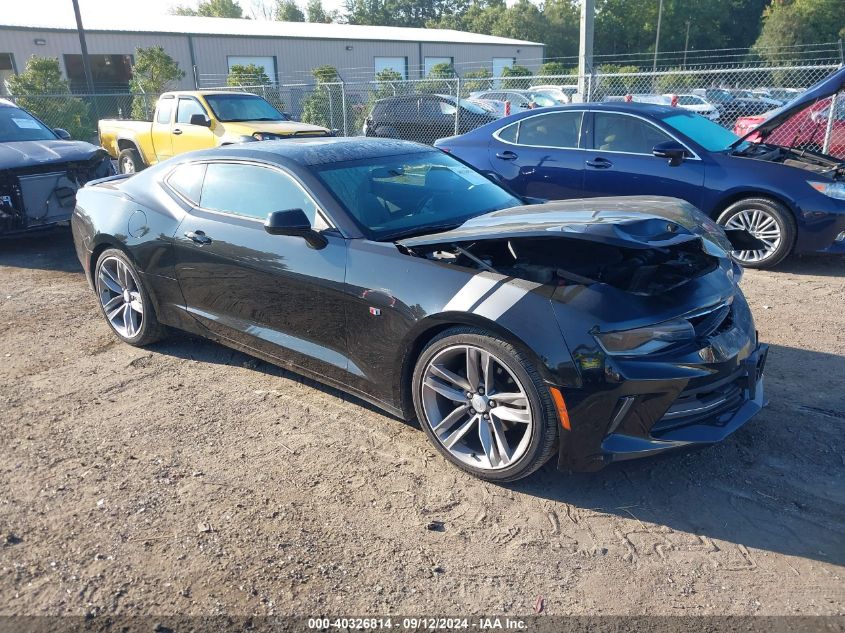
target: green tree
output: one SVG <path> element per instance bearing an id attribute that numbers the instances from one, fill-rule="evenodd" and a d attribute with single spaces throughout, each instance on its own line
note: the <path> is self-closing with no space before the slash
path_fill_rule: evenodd
<path id="1" fill-rule="evenodd" d="M 505 89 L 527 89 L 530 84 L 530 80 L 526 78 L 533 76 L 531 69 L 518 65 L 504 68 L 501 76 L 503 77 L 502 86 Z"/>
<path id="2" fill-rule="evenodd" d="M 211 17 L 234 18 L 243 18 L 243 10 L 237 0 L 201 0 L 196 9 L 189 6 L 181 5 L 172 8 L 170 12 L 174 15 Z"/>
<path id="3" fill-rule="evenodd" d="M 302 121 L 332 129 L 342 129 L 345 115 L 347 123 L 352 119 L 343 110 L 343 98 L 337 69 L 329 64 L 312 69 L 312 75 L 316 82 L 313 91 L 303 100 Z"/>
<path id="4" fill-rule="evenodd" d="M 490 69 L 486 68 L 481 68 L 467 72 L 463 75 L 462 90 L 465 96 L 476 91 L 485 91 L 491 89 L 492 83 L 492 73 Z"/>
<path id="5" fill-rule="evenodd" d="M 322 0 L 309 0 L 306 6 L 307 21 L 313 23 L 330 23 L 334 22 L 334 17 L 333 13 L 327 12 L 323 5 Z"/>
<path id="6" fill-rule="evenodd" d="M 551 62 L 547 62 L 541 65 L 536 74 L 542 76 L 559 77 L 577 75 L 577 68 L 568 67 L 562 62 L 553 61 Z"/>
<path id="7" fill-rule="evenodd" d="M 277 0 L 275 12 L 275 19 L 280 21 L 291 22 L 305 22 L 305 15 L 295 2 L 295 0 Z"/>
<path id="8" fill-rule="evenodd" d="M 345 0 L 345 19 L 351 24 L 415 27 L 423 27 L 430 22 L 438 22 L 446 13 L 459 14 L 464 11 L 469 4 L 469 0 Z"/>
<path id="9" fill-rule="evenodd" d="M 454 94 L 456 85 L 455 79 L 456 75 L 452 63 L 444 62 L 433 65 L 427 74 L 425 80 L 417 83 L 417 91 L 425 93 L 435 93 Z"/>
<path id="10" fill-rule="evenodd" d="M 829 42 L 845 36 L 845 0 L 796 0 L 786 1 L 782 0 L 771 4 L 763 13 L 763 27 L 754 45 L 755 52 L 762 58 L 773 65 L 783 61 L 783 47 L 794 47 L 802 45 Z M 789 56 L 796 55 L 793 49 Z"/>
<path id="11" fill-rule="evenodd" d="M 270 78 L 266 74 L 264 67 L 253 64 L 249 64 L 245 65 L 235 64 L 230 69 L 227 79 L 227 85 L 236 87 L 241 86 L 255 86 L 259 85 L 266 86 L 271 84 Z"/>
<path id="12" fill-rule="evenodd" d="M 134 93 L 141 93 L 133 98 L 131 113 L 133 119 L 148 119 L 151 115 L 151 111 L 158 96 L 172 87 L 173 84 L 183 78 L 185 74 L 179 67 L 177 62 L 165 52 L 161 45 L 145 48 L 138 48 L 135 53 L 135 63 L 133 69 L 133 76 L 130 82 L 130 90 Z"/>
<path id="13" fill-rule="evenodd" d="M 50 126 L 66 129 L 74 138 L 86 140 L 94 134 L 95 126 L 90 119 L 87 105 L 79 98 L 72 95 L 68 82 L 62 78 L 58 58 L 32 56 L 26 63 L 25 70 L 9 79 L 9 89 L 19 106 L 30 111 Z"/>

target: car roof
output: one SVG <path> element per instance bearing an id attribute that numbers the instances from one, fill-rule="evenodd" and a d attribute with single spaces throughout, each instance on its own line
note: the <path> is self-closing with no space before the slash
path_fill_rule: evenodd
<path id="1" fill-rule="evenodd" d="M 552 111 L 583 110 L 588 109 L 594 111 L 604 111 L 651 115 L 657 118 L 661 118 L 669 114 L 678 113 L 678 108 L 664 105 L 640 102 L 618 102 L 601 102 L 579 103 L 556 106 L 545 107 L 541 109 L 527 111 L 519 113 L 519 115 L 529 115 Z"/>
<path id="2" fill-rule="evenodd" d="M 252 142 L 233 145 L 190 153 L 179 158 L 190 159 L 246 159 L 275 161 L 280 159 L 306 166 L 312 166 L 374 158 L 426 152 L 438 152 L 435 148 L 415 142 L 392 139 L 357 137 L 319 137 Z"/>

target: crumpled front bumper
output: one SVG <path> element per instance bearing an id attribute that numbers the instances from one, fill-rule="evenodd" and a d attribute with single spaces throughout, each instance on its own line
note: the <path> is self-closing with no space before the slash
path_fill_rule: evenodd
<path id="1" fill-rule="evenodd" d="M 719 442 L 750 420 L 766 404 L 763 375 L 769 345 L 759 344 L 744 358 L 734 358 L 715 371 L 713 378 L 686 378 L 681 375 L 654 379 L 626 380 L 618 388 L 593 394 L 582 401 L 571 413 L 571 430 L 561 438 L 558 466 L 561 470 L 590 471 L 599 469 L 612 462 L 650 456 L 667 451 Z M 685 368 L 678 366 L 679 373 Z"/>

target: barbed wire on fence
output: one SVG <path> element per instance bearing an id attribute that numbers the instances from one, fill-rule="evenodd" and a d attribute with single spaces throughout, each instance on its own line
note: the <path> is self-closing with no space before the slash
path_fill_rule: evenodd
<path id="1" fill-rule="evenodd" d="M 583 86 L 583 95 L 567 87 L 565 100 L 593 102 L 627 100 L 670 104 L 669 93 L 685 97 L 680 106 L 697 110 L 731 131 L 757 118 L 838 69 L 838 63 L 755 66 L 736 64 L 630 72 L 595 72 L 581 77 L 572 74 L 495 77 L 460 76 L 394 80 L 367 78 L 318 83 L 311 81 L 279 82 L 267 84 L 242 80 L 247 85 L 229 86 L 224 80 L 214 86 L 207 76 L 203 89 L 250 92 L 261 96 L 292 118 L 328 128 L 341 135 L 386 134 L 427 142 L 432 142 L 431 133 L 446 136 L 464 131 L 506 113 L 497 105 L 507 101 L 511 112 L 518 111 L 529 101 L 513 93 L 540 85 Z M 96 140 L 98 118 L 151 119 L 158 95 L 111 92 L 94 94 L 26 95 L 12 97 L 51 126 L 67 128 L 75 138 Z M 845 126 L 845 98 L 835 107 L 820 106 L 812 114 L 812 135 L 805 134 L 808 122 L 793 124 L 801 129 L 784 128 L 805 146 L 828 150 L 831 125 L 817 123 L 822 115 L 831 120 L 840 115 Z M 391 107 L 376 109 L 376 103 L 392 103 Z M 438 130 L 422 133 L 423 128 Z M 700 101 L 701 108 L 690 105 Z"/>

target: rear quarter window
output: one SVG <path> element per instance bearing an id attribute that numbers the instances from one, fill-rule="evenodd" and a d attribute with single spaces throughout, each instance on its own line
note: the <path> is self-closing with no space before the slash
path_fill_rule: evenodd
<path id="1" fill-rule="evenodd" d="M 202 163 L 189 163 L 178 166 L 174 169 L 167 178 L 166 182 L 168 186 L 195 205 L 199 203 L 204 178 L 206 170 L 206 164 Z"/>

